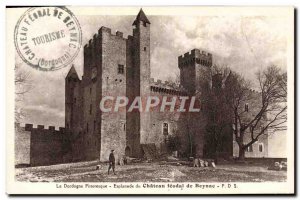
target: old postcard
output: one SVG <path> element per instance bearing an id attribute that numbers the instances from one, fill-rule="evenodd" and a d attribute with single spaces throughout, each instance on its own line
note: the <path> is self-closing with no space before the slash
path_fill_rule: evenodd
<path id="1" fill-rule="evenodd" d="M 7 129 L 6 133 L 7 167 L 7 194 L 250 194 L 293 194 L 295 169 L 294 146 L 294 7 L 95 7 L 61 6 L 57 7 L 6 7 Z"/>

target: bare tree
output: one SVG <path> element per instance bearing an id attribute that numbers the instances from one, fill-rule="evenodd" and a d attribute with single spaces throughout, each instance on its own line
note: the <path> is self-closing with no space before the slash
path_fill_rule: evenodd
<path id="1" fill-rule="evenodd" d="M 20 105 L 22 101 L 23 101 L 26 94 L 27 93 L 32 89 L 32 85 L 31 76 L 29 72 L 22 69 L 21 69 L 20 65 L 15 65 L 15 104 L 16 102 L 15 109 L 15 120 L 16 122 L 20 122 L 20 120 L 24 115 L 24 113 Z"/>
<path id="2" fill-rule="evenodd" d="M 227 101 L 231 107 L 231 111 L 233 118 L 233 130 L 239 149 L 239 159 L 243 160 L 245 156 L 245 150 L 250 146 L 259 140 L 261 136 L 269 134 L 271 129 L 274 129 L 285 124 L 287 119 L 286 112 L 287 107 L 286 103 L 287 99 L 287 75 L 281 71 L 277 66 L 270 66 L 265 70 L 257 73 L 257 80 L 259 84 L 259 91 L 257 92 L 251 90 L 251 84 L 238 74 L 231 73 L 231 74 L 226 81 L 227 87 L 226 86 Z"/>

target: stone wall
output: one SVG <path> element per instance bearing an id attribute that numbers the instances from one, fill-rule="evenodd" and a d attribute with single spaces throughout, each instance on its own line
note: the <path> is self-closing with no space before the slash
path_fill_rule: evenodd
<path id="1" fill-rule="evenodd" d="M 253 144 L 252 143 L 252 148 L 247 148 L 249 149 L 245 151 L 245 157 L 248 158 L 259 158 L 268 157 L 268 136 L 261 136 L 258 141 Z M 238 157 L 239 153 L 239 149 L 238 145 L 234 139 L 233 144 L 233 155 L 234 157 Z M 248 135 L 247 136 L 245 139 L 246 142 L 250 141 Z M 259 146 L 260 145 L 262 145 L 262 151 L 260 151 Z"/>
<path id="2" fill-rule="evenodd" d="M 151 91 L 150 96 L 154 96 L 160 98 L 160 104 L 154 108 L 150 110 L 149 115 L 150 113 L 150 117 L 149 126 L 150 128 L 148 133 L 144 135 L 144 140 L 145 144 L 154 143 L 157 149 L 160 154 L 167 153 L 168 151 L 168 138 L 173 135 L 178 134 L 178 121 L 180 116 L 180 112 L 174 112 L 170 111 L 170 106 L 166 106 L 165 111 L 161 112 L 160 110 L 163 97 L 167 97 L 168 102 L 172 101 L 172 98 L 179 97 L 171 93 L 171 89 L 163 88 L 157 85 L 153 84 L 151 87 Z M 164 124 L 167 126 L 165 133 L 164 131 Z M 178 105 L 178 101 L 175 103 Z"/>
<path id="3" fill-rule="evenodd" d="M 54 126 L 49 126 L 49 129 L 45 129 L 41 124 L 34 128 L 32 124 L 25 124 L 25 127 L 16 127 L 16 161 L 16 165 L 24 164 L 28 164 L 31 166 L 49 165 L 67 162 L 71 162 L 70 147 L 69 136 L 66 135 L 64 128 L 60 127 L 57 131 Z M 22 155 L 23 159 L 19 159 Z"/>

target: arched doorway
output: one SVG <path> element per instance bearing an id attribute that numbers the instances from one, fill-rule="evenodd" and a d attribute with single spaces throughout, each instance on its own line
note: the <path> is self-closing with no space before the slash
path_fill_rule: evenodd
<path id="1" fill-rule="evenodd" d="M 125 156 L 127 156 L 127 157 L 131 156 L 131 150 L 129 146 L 128 145 L 125 149 Z"/>

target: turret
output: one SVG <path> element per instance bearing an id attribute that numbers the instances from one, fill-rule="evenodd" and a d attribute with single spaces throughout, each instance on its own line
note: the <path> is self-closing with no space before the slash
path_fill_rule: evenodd
<path id="1" fill-rule="evenodd" d="M 66 112 L 65 121 L 65 125 L 67 129 L 72 128 L 73 122 L 73 112 L 75 104 L 76 99 L 74 95 L 74 90 L 77 86 L 78 87 L 80 80 L 74 66 L 73 64 L 67 75 L 65 79 L 65 114 Z"/>
<path id="2" fill-rule="evenodd" d="M 134 28 L 133 31 L 133 44 L 134 48 L 133 57 L 133 64 L 136 71 L 136 85 L 137 85 L 135 94 L 144 98 L 150 96 L 150 22 L 146 16 L 142 9 L 141 9 L 133 23 Z M 149 113 L 140 113 L 140 129 L 141 143 L 144 143 L 144 136 L 148 133 L 149 129 L 149 123 L 150 118 Z"/>

